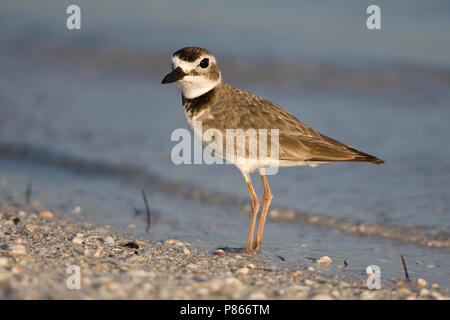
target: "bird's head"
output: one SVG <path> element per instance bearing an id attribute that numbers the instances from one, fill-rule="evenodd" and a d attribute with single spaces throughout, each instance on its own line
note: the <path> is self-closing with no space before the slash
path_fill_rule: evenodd
<path id="1" fill-rule="evenodd" d="M 221 74 L 215 58 L 211 52 L 205 49 L 197 47 L 186 47 L 175 52 L 172 57 L 172 72 L 166 75 L 161 82 L 163 84 L 171 83 L 177 81 L 184 97 L 188 99 L 192 99 L 200 96 L 211 90 L 221 82 Z"/>

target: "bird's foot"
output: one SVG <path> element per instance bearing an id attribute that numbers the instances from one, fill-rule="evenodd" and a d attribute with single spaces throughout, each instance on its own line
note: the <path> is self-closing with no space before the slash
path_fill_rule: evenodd
<path id="1" fill-rule="evenodd" d="M 252 246 L 252 250 L 257 251 L 259 251 L 261 247 L 261 243 L 262 242 L 258 241 L 255 240 Z"/>
<path id="2" fill-rule="evenodd" d="M 253 251 L 253 247 L 252 243 L 247 243 L 246 247 L 243 249 L 243 250 L 247 252 L 251 252 Z"/>

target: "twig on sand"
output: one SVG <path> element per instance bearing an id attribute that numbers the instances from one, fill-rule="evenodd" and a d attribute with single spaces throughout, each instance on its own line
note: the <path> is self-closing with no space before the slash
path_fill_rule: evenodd
<path id="1" fill-rule="evenodd" d="M 30 183 L 28 183 L 26 188 L 25 195 L 25 200 L 27 205 L 31 204 L 30 203 L 32 191 L 32 184 Z"/>
<path id="2" fill-rule="evenodd" d="M 404 255 L 401 255 L 401 257 L 404 269 L 406 280 L 408 281 L 410 280 L 407 269 L 406 264 L 404 257 Z"/>
<path id="3" fill-rule="evenodd" d="M 144 190 L 142 188 L 142 196 L 145 204 L 146 212 L 147 223 L 146 228 L 146 232 L 148 233 L 150 229 L 151 223 L 151 216 L 149 207 L 146 195 Z"/>

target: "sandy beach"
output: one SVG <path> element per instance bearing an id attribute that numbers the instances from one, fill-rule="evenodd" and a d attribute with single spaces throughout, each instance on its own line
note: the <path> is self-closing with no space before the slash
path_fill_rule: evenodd
<path id="1" fill-rule="evenodd" d="M 44 0 L 24 5 L 12 0 L 3 0 L 0 5 L 0 76 L 0 299 L 448 299 L 450 291 L 450 164 L 450 148 L 445 148 L 450 131 L 450 44 L 446 30 L 450 30 L 450 7 L 443 1 L 415 3 L 408 1 L 380 1 L 382 28 L 369 30 L 366 23 L 368 4 L 354 0 L 347 3 L 289 2 L 282 6 L 272 1 L 171 2 L 135 0 L 77 1 L 81 11 L 81 29 L 67 29 L 67 2 Z M 175 85 L 162 87 L 161 81 L 171 68 L 171 56 L 176 50 L 189 45 L 205 47 L 216 56 L 223 81 L 274 102 L 314 130 L 387 161 L 382 167 L 364 163 L 329 163 L 312 168 L 302 167 L 283 168 L 268 179 L 274 196 L 268 212 L 261 252 L 252 254 L 217 250 L 244 246 L 248 233 L 251 208 L 249 194 L 241 173 L 233 166 L 195 161 L 194 151 L 184 164 L 173 158 L 179 144 L 174 134 L 189 128 L 179 89 Z M 381 290 L 369 290 L 367 268 L 373 265 L 380 269 Z M 255 174 L 251 180 L 262 205 L 263 183 Z M 147 207 L 151 213 L 151 227 L 147 233 L 146 227 Z M 186 140 L 193 145 L 195 137 L 188 133 Z M 142 190 L 149 199 L 143 202 Z"/>
<path id="2" fill-rule="evenodd" d="M 449 299 L 448 295 L 435 286 L 423 280 L 399 281 L 395 284 L 383 282 L 381 290 L 367 290 L 365 277 L 345 276 L 330 277 L 321 274 L 321 266 L 302 268 L 281 268 L 263 262 L 257 254 L 209 252 L 195 248 L 189 243 L 174 239 L 150 241 L 115 232 L 110 226 L 91 224 L 66 218 L 47 210 L 19 205 L 2 205 L 0 207 L 0 299 L 258 299 Z M 73 286 L 73 265 L 80 268 L 80 290 Z M 327 267 L 342 268 L 333 264 Z"/>

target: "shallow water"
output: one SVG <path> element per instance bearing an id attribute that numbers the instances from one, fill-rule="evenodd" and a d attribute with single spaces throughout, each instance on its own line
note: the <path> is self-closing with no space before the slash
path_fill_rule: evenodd
<path id="1" fill-rule="evenodd" d="M 118 13 L 118 2 L 83 4 L 88 17 L 81 33 L 75 35 L 57 26 L 65 20 L 55 12 L 64 12 L 63 5 L 43 1 L 44 10 L 36 12 L 33 4 L 22 8 L 7 0 L 1 6 L 1 40 L 8 44 L 0 49 L 0 166 L 1 200 L 22 201 L 26 183 L 33 183 L 33 198 L 65 214 L 80 206 L 87 219 L 126 229 L 130 223 L 138 226 L 130 231 L 142 234 L 145 220 L 133 213 L 133 207 L 142 207 L 140 189 L 146 188 L 156 219 L 148 236 L 156 241 L 175 236 L 209 250 L 222 246 L 237 247 L 244 245 L 248 226 L 248 213 L 244 207 L 248 200 L 248 194 L 239 172 L 231 166 L 185 165 L 176 167 L 170 160 L 172 130 L 186 127 L 179 92 L 175 87 L 160 87 L 161 77 L 169 70 L 169 54 L 185 43 L 198 42 L 223 54 L 224 76 L 229 72 L 234 84 L 263 96 L 284 107 L 301 120 L 321 132 L 386 160 L 386 165 L 354 164 L 329 164 L 313 168 L 285 168 L 269 179 L 274 196 L 272 208 L 288 208 L 298 214 L 323 217 L 326 224 L 302 223 L 270 218 L 265 229 L 262 255 L 268 263 L 283 266 L 309 265 L 307 258 L 329 255 L 336 263 L 322 272 L 361 274 L 369 264 L 378 264 L 387 279 L 403 277 L 400 255 L 406 255 L 411 278 L 421 277 L 449 288 L 449 247 L 435 248 L 384 232 L 391 229 L 406 235 L 418 233 L 426 241 L 448 241 L 450 232 L 450 150 L 448 146 L 450 106 L 448 60 L 450 45 L 441 30 L 449 20 L 433 13 L 450 11 L 444 3 L 435 2 L 424 10 L 417 4 L 407 13 L 428 26 L 421 29 L 399 13 L 397 5 L 391 7 L 396 19 L 387 14 L 385 22 L 392 29 L 369 42 L 361 30 L 353 27 L 355 7 L 344 14 L 338 7 L 327 8 L 311 4 L 301 8 L 292 3 L 280 9 L 281 14 L 297 9 L 303 19 L 299 22 L 290 16 L 274 18 L 271 29 L 256 18 L 271 11 L 246 5 L 232 17 L 237 23 L 230 27 L 225 18 L 215 19 L 230 9 L 207 6 L 209 30 L 204 30 L 190 15 L 179 15 L 166 28 L 160 23 L 175 12 L 162 4 L 147 4 L 151 20 L 139 9 L 142 3 L 136 2 Z M 373 223 L 377 232 L 372 236 L 342 231 L 346 223 L 353 225 Z M 297 88 L 286 76 L 299 65 L 310 77 L 301 80 Z M 236 28 L 246 27 L 252 41 L 243 36 L 230 46 Z M 333 23 L 352 31 L 346 34 L 331 33 Z M 346 258 L 350 265 L 342 272 L 334 267 Z M 365 64 L 368 60 L 384 71 L 378 74 Z M 328 22 L 320 29 L 312 22 L 326 17 Z M 258 194 L 263 191 L 256 175 L 254 181 Z M 149 61 L 149 66 L 140 70 L 139 61 Z M 273 40 L 273 45 L 261 50 L 267 39 Z M 301 28 L 303 24 L 314 27 L 308 33 Z M 277 80 L 260 80 L 269 73 Z M 279 71 L 278 58 L 288 71 Z M 439 40 L 439 51 L 431 48 Z M 340 13 L 343 19 L 329 20 Z M 206 190 L 212 193 L 199 197 Z"/>

